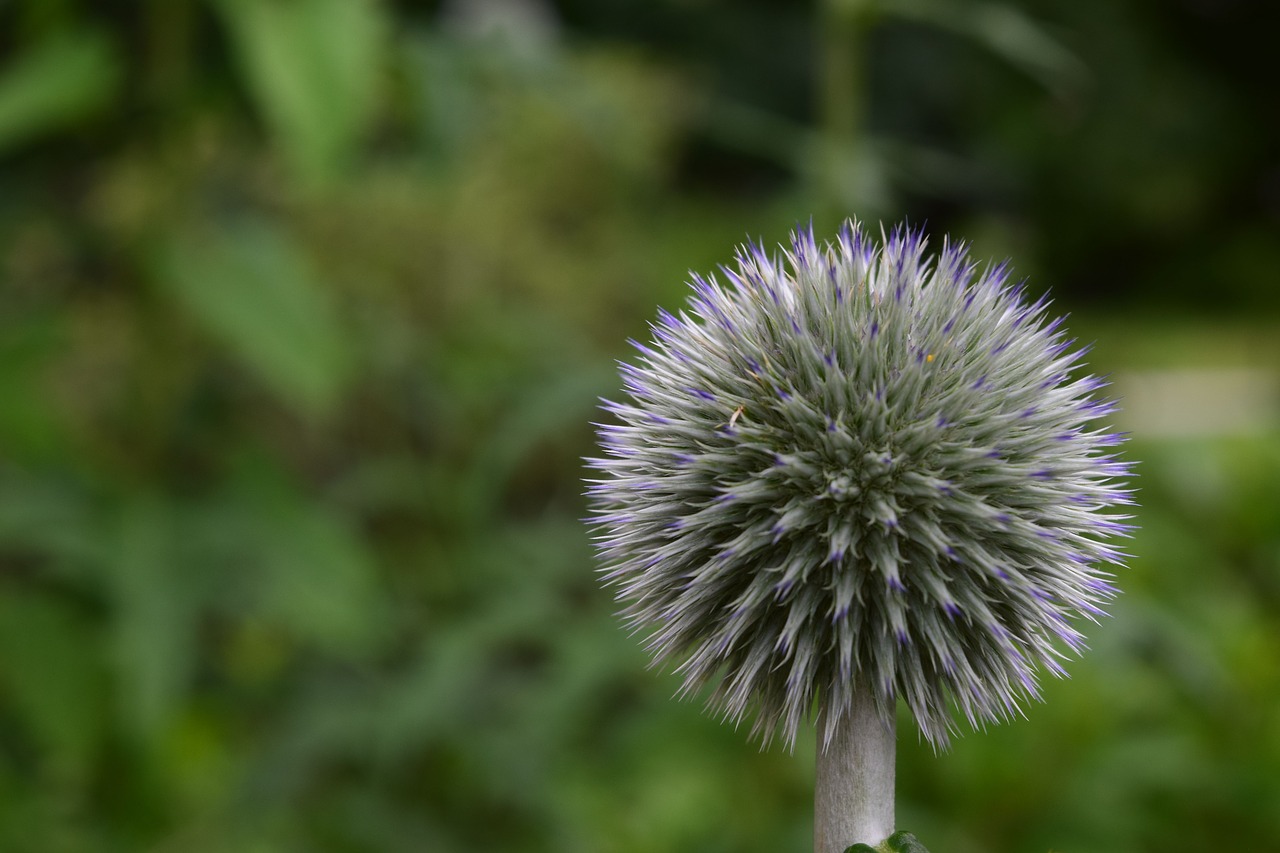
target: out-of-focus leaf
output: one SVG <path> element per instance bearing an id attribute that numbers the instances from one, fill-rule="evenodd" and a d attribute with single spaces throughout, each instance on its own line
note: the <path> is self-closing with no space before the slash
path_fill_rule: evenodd
<path id="1" fill-rule="evenodd" d="M 1013 4 L 989 2 L 957 4 L 948 0 L 897 0 L 884 6 L 885 11 L 902 18 L 915 20 L 945 29 L 972 40 L 1016 67 L 1052 91 L 1061 92 L 1072 89 L 1087 77 L 1087 68 L 1083 62 L 1044 27 Z"/>
<path id="2" fill-rule="evenodd" d="M 182 560 L 175 512 L 168 504 L 148 497 L 137 497 L 121 508 L 115 528 L 114 547 L 108 565 L 115 623 L 112 638 L 114 660 L 123 689 L 121 699 L 126 718 L 138 734 L 151 735 L 168 723 L 181 701 L 190 678 L 196 655 L 196 614 L 192 599 L 195 587 L 183 577 L 195 568 Z"/>
<path id="3" fill-rule="evenodd" d="M 60 327 L 55 319 L 10 325 L 0 329 L 0 398 L 6 402 L 0 408 L 0 446 L 4 446 L 13 458 L 48 458 L 60 451 L 63 438 L 62 427 L 42 390 L 43 371 L 57 349 Z"/>
<path id="4" fill-rule="evenodd" d="M 40 560 L 40 568 L 65 579 L 81 579 L 87 566 L 100 560 L 102 546 L 90 503 L 84 491 L 71 482 L 0 466 L 0 548 L 9 555 L 14 552 Z"/>
<path id="5" fill-rule="evenodd" d="M 121 71 L 116 49 L 107 37 L 93 30 L 81 29 L 34 46 L 0 73 L 0 153 L 41 135 L 73 123 L 102 109 L 114 97 Z"/>
<path id="6" fill-rule="evenodd" d="M 452 154 L 462 149 L 481 124 L 486 112 L 478 92 L 470 53 L 454 40 L 423 34 L 403 39 L 401 47 L 404 61 L 409 71 L 406 81 L 414 100 L 415 114 L 421 125 L 421 130 L 429 143 Z"/>
<path id="7" fill-rule="evenodd" d="M 376 99 L 385 27 L 379 3 L 348 0 L 221 0 L 218 6 L 232 38 L 237 57 L 252 94 L 299 177 L 311 187 L 331 182 L 350 158 L 372 114 Z"/>
<path id="8" fill-rule="evenodd" d="M 89 762 L 103 732 L 106 678 L 91 622 L 78 616 L 65 602 L 45 594 L 7 591 L 0 598 L 0 706 L 15 714 L 49 754 L 78 768 Z"/>
<path id="9" fill-rule="evenodd" d="M 508 411 L 480 445 L 482 449 L 468 470 L 463 495 L 475 502 L 467 507 L 475 511 L 474 518 L 483 518 L 486 514 L 497 510 L 502 491 L 509 487 L 518 467 L 536 455 L 549 442 L 587 421 L 595 412 L 597 392 L 612 375 L 612 367 L 583 366 L 566 369 L 560 376 L 547 378 L 510 400 Z"/>
<path id="10" fill-rule="evenodd" d="M 157 761 L 165 767 L 167 783 L 174 798 L 191 810 L 206 809 L 212 804 L 221 804 L 230 797 L 237 779 L 237 754 L 228 727 L 215 710 L 195 705 L 188 705 L 162 738 L 155 753 Z M 213 850 L 226 848 L 212 846 L 204 849 Z"/>
<path id="11" fill-rule="evenodd" d="M 550 524 L 524 530 L 491 530 L 471 547 L 452 556 L 446 562 L 467 565 L 476 585 L 492 586 L 496 592 L 484 596 L 479 606 L 460 613 L 443 614 L 412 663 L 387 692 L 376 737 L 379 754 L 385 761 L 408 753 L 434 738 L 447 738 L 480 725 L 491 725 L 509 715 L 519 717 L 522 703 L 547 701 L 549 711 L 560 711 L 560 697 L 541 698 L 542 691 L 556 692 L 545 674 L 539 675 L 533 690 L 500 679 L 502 649 L 554 645 L 582 635 L 582 625 L 572 621 L 551 579 L 582 562 L 575 553 L 581 541 L 566 537 L 567 529 Z M 524 734 L 548 721 L 536 718 L 539 708 L 525 708 L 536 713 L 515 726 Z M 589 657 L 600 652 L 617 652 L 613 638 L 591 645 Z M 564 681 L 601 674 L 585 669 L 563 675 Z M 448 566 L 429 566 L 427 571 L 437 571 Z"/>
<path id="12" fill-rule="evenodd" d="M 374 556 L 346 518 L 313 499 L 297 492 L 269 462 L 249 457 L 237 477 L 233 506 L 223 520 L 229 534 L 238 537 L 227 553 L 238 554 L 239 566 L 227 566 L 229 572 L 240 576 L 233 582 L 246 589 L 253 600 L 241 605 L 301 644 L 314 646 L 339 657 L 359 657 L 373 650 L 388 630 L 388 600 L 382 595 Z"/>
<path id="13" fill-rule="evenodd" d="M 159 283 L 174 296 L 207 331 L 218 338 L 282 397 L 304 413 L 320 417 L 332 408 L 345 387 L 350 373 L 351 357 L 335 305 L 299 249 L 264 222 L 207 235 L 203 240 L 192 234 L 180 234 L 161 249 L 156 267 Z"/>
<path id="14" fill-rule="evenodd" d="M 374 563 L 361 541 L 340 519 L 312 506 L 279 506 L 264 520 L 263 567 L 264 600 L 261 605 L 284 622 L 299 638 L 341 655 L 361 654 L 385 630 L 386 612 L 378 592 Z"/>

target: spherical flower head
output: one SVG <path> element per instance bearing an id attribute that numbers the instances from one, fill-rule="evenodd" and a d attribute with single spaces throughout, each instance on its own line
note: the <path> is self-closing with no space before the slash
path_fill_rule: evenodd
<path id="1" fill-rule="evenodd" d="M 603 580 L 614 590 L 629 626 L 645 633 L 656 663 L 673 665 L 684 678 L 683 695 L 709 689 L 709 706 L 736 723 L 754 712 L 753 734 L 793 743 L 802 719 L 815 718 L 827 743 L 859 690 L 869 691 L 886 722 L 902 698 L 926 740 L 945 748 L 958 710 L 972 728 L 1009 718 L 1038 693 L 1038 672 L 1063 673 L 1060 661 L 1084 648 L 1076 622 L 1097 617 L 1115 592 L 1107 567 L 1124 557 L 1110 542 L 1129 528 L 1114 508 L 1128 502 L 1127 467 L 1112 455 L 1120 436 L 1096 425 L 1114 406 L 1094 396 L 1105 383 L 1077 371 L 1082 354 L 1046 314 L 1047 300 L 1027 301 L 1022 287 L 1008 284 L 1006 264 L 978 269 L 961 246 L 944 242 L 940 255 L 926 256 L 924 235 L 903 226 L 877 244 L 850 220 L 829 245 L 817 246 L 811 230 L 798 232 L 781 258 L 744 246 L 722 281 L 695 275 L 687 312 L 659 314 L 650 345 L 638 344 L 638 363 L 621 365 L 628 401 L 604 404 L 617 422 L 599 426 L 603 457 L 589 462 L 599 474 L 589 486 Z"/>

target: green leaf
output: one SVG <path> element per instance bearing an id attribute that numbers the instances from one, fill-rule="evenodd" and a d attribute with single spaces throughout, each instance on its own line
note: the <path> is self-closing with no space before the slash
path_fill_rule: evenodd
<path id="1" fill-rule="evenodd" d="M 160 285 L 179 301 L 199 324 L 225 345 L 279 395 L 306 415 L 323 416 L 336 404 L 349 379 L 352 359 L 335 305 L 300 250 L 266 223 L 246 224 L 208 235 L 182 234 L 161 248 L 156 267 Z"/>
<path id="2" fill-rule="evenodd" d="M 113 602 L 112 652 L 122 687 L 122 705 L 134 732 L 148 736 L 169 725 L 188 687 L 196 660 L 197 609 L 192 599 L 193 585 L 186 573 L 194 569 L 183 560 L 177 515 L 171 506 L 158 498 L 140 494 L 127 500 L 114 524 L 114 540 L 109 559 L 109 580 Z"/>
<path id="3" fill-rule="evenodd" d="M 8 555 L 28 553 L 39 557 L 43 570 L 62 579 L 81 576 L 87 565 L 96 565 L 101 555 L 101 545 L 88 496 L 77 484 L 58 478 L 2 466 L 0 470 L 0 546 Z"/>
<path id="4" fill-rule="evenodd" d="M 270 461 L 249 455 L 241 463 L 232 497 L 235 503 L 220 520 L 214 514 L 209 517 L 239 539 L 231 551 L 239 553 L 238 566 L 229 566 L 227 571 L 238 576 L 235 582 L 248 588 L 254 600 L 249 609 L 268 624 L 282 628 L 297 642 L 341 657 L 357 658 L 373 651 L 388 634 L 390 605 L 380 586 L 377 561 L 363 538 L 346 517 L 296 489 Z"/>
<path id="5" fill-rule="evenodd" d="M 898 853 L 929 853 L 926 849 L 916 838 L 912 833 L 905 831 L 898 831 L 889 837 L 886 843 L 889 850 Z"/>
<path id="6" fill-rule="evenodd" d="M 31 734 L 37 746 L 73 767 L 87 768 L 103 734 L 107 690 L 104 664 L 89 620 L 78 616 L 70 606 L 47 594 L 8 589 L 0 597 L 0 697 L 4 705 Z"/>
<path id="7" fill-rule="evenodd" d="M 239 64 L 252 94 L 293 168 L 307 186 L 321 186 L 335 179 L 349 160 L 372 115 L 379 81 L 384 27 L 380 3 L 345 0 L 222 0 L 217 4 L 231 36 Z"/>
<path id="8" fill-rule="evenodd" d="M 988 2 L 960 4 L 935 0 L 901 0 L 885 8 L 894 15 L 931 24 L 973 41 L 1034 79 L 1051 91 L 1062 92 L 1076 88 L 1088 75 L 1087 67 L 1081 60 L 1033 18 L 1012 4 Z"/>
<path id="9" fill-rule="evenodd" d="M 478 444 L 475 458 L 469 464 L 460 495 L 452 496 L 454 501 L 470 501 L 465 507 L 472 519 L 488 519 L 491 513 L 498 512 L 503 491 L 509 487 L 519 468 L 539 453 L 545 453 L 549 442 L 571 430 L 591 416 L 598 390 L 610 371 L 590 364 L 566 368 L 556 376 L 537 375 L 538 381 L 526 388 L 510 394 L 506 414 Z"/>
<path id="10" fill-rule="evenodd" d="M 265 521 L 263 549 L 264 567 L 265 607 L 301 639 L 342 655 L 359 655 L 368 650 L 382 632 L 386 612 L 376 584 L 375 564 L 362 541 L 337 516 L 299 502 L 275 507 Z"/>
<path id="11" fill-rule="evenodd" d="M 49 399 L 47 372 L 62 345 L 63 328 L 58 316 L 41 316 L 0 324 L 0 398 L 6 402 L 0 408 L 0 446 L 5 446 L 7 457 L 19 459 L 52 459 L 65 452 L 64 426 Z"/>
<path id="12" fill-rule="evenodd" d="M 100 110 L 112 100 L 119 82 L 121 69 L 117 51 L 109 39 L 96 31 L 85 29 L 71 32 L 33 47 L 11 64 L 0 77 L 0 153 L 40 136 L 60 129 Z"/>
<path id="13" fill-rule="evenodd" d="M 929 853 L 911 832 L 898 831 L 875 847 L 862 843 L 857 843 L 845 849 L 844 853 Z"/>

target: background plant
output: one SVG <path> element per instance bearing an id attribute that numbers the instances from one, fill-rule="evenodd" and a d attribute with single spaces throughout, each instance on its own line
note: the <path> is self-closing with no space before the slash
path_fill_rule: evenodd
<path id="1" fill-rule="evenodd" d="M 977 256 L 1010 256 L 1098 348 L 1089 361 L 1132 397 L 1144 510 L 1117 617 L 1090 635 L 1093 651 L 1026 724 L 959 741 L 944 762 L 904 742 L 898 822 L 950 849 L 1195 850 L 1228 839 L 1260 850 L 1276 846 L 1280 741 L 1272 723 L 1280 679 L 1274 307 L 1276 120 L 1262 5 L 996 3 L 953 18 L 931 3 L 840 18 L 789 2 L 523 3 L 524 25 L 509 31 L 458 12 L 484 4 L 15 0 L 0 10 L 0 849 L 19 851 L 208 850 L 803 850 L 809 844 L 811 767 L 775 751 L 758 754 L 655 684 L 594 586 L 578 485 L 596 396 L 614 387 L 612 361 L 655 306 L 682 299 L 686 269 L 708 269 L 747 234 L 772 245 L 813 212 L 822 233 L 845 215 L 928 218 L 930 231 L 972 235 Z M 1172 411 L 1142 377 L 1181 367 Z M 1238 383 L 1238 411 L 1220 404 L 1226 383 L 1192 381 L 1209 369 Z"/>

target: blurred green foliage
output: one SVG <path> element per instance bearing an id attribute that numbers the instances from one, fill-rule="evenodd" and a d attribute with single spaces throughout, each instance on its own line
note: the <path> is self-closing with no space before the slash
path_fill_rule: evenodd
<path id="1" fill-rule="evenodd" d="M 1008 254 L 1103 340 L 1098 369 L 1189 367 L 1220 355 L 1275 374 L 1274 326 L 1277 207 L 1273 89 L 1247 45 L 1266 36 L 1247 6 L 1067 3 L 804 4 L 718 1 L 398 4 L 344 0 L 16 0 L 0 6 L 0 850 L 15 851 L 797 851 L 809 849 L 812 746 L 759 753 L 737 733 L 668 698 L 676 682 L 649 672 L 594 581 L 579 485 L 598 395 L 616 393 L 613 361 L 659 305 L 678 306 L 687 269 L 709 270 L 748 234 L 774 241 L 811 214 L 821 232 L 845 214 L 912 217 L 972 238 L 979 254 Z M 1240 434 L 1138 436 L 1143 524 L 1115 617 L 1091 632 L 1095 648 L 1024 722 L 961 739 L 945 757 L 903 740 L 899 820 L 937 850 L 1169 851 L 1280 846 L 1280 445 L 1275 420 Z M 1189 348 L 1174 316 L 1217 315 Z"/>

